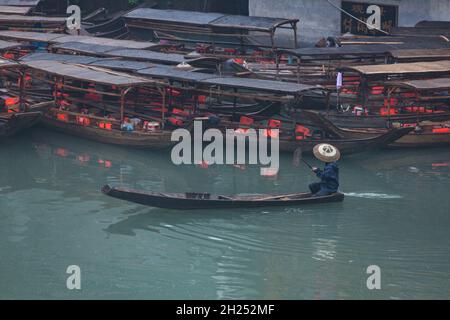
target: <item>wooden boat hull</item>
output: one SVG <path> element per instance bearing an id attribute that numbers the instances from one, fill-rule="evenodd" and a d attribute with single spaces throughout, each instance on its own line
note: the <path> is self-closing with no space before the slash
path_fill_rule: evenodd
<path id="1" fill-rule="evenodd" d="M 124 132 L 116 130 L 110 131 L 97 128 L 82 126 L 77 124 L 62 122 L 49 117 L 44 117 L 42 121 L 43 125 L 56 131 L 103 143 L 142 149 L 150 149 L 161 150 L 170 148 L 176 144 L 171 141 L 171 133 L 167 131 L 157 132 L 150 134 L 142 134 L 135 132 Z"/>
<path id="2" fill-rule="evenodd" d="M 425 121 L 445 121 L 450 119 L 450 113 L 426 114 L 406 114 L 393 116 L 389 118 L 380 116 L 366 116 L 358 117 L 353 115 L 339 114 L 322 114 L 334 124 L 339 127 L 346 128 L 388 128 L 389 123 L 399 122 L 400 123 L 415 123 Z"/>
<path id="3" fill-rule="evenodd" d="M 416 132 L 412 130 L 408 134 L 403 136 L 389 144 L 389 147 L 398 148 L 413 148 L 436 147 L 450 145 L 450 133 Z M 333 134 L 343 139 L 364 139 L 373 138 L 386 133 L 387 129 L 370 129 L 372 128 L 361 129 L 341 128 L 336 125 L 319 114 L 311 112 L 304 112 L 302 113 L 316 124 L 324 128 Z"/>
<path id="4" fill-rule="evenodd" d="M 349 155 L 387 147 L 389 145 L 406 135 L 414 129 L 412 128 L 401 128 L 392 130 L 384 134 L 373 137 L 352 139 L 319 139 L 321 140 L 310 139 L 298 141 L 287 141 L 280 138 L 280 151 L 285 152 L 293 152 L 299 148 L 301 149 L 303 153 L 312 153 L 315 146 L 319 144 L 326 143 L 331 144 L 338 148 L 342 155 Z"/>
<path id="5" fill-rule="evenodd" d="M 9 137 L 16 135 L 34 126 L 41 120 L 42 116 L 42 112 L 29 112 L 25 113 L 9 114 L 0 115 L 0 138 Z"/>
<path id="6" fill-rule="evenodd" d="M 324 197 L 314 197 L 309 193 L 303 193 L 295 195 L 277 196 L 230 197 L 208 195 L 204 194 L 199 195 L 193 194 L 166 194 L 149 192 L 120 188 L 113 188 L 109 186 L 105 186 L 102 190 L 104 194 L 114 198 L 148 206 L 167 209 L 184 210 L 217 209 L 265 208 L 268 207 L 283 207 L 330 203 L 342 202 L 345 197 L 343 194 L 339 193 Z"/>

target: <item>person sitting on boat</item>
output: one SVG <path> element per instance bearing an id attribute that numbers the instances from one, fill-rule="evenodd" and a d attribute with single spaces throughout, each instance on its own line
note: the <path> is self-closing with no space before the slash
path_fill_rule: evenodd
<path id="1" fill-rule="evenodd" d="M 131 123 L 130 119 L 125 117 L 123 122 L 121 126 L 122 131 L 127 131 L 129 132 L 134 131 L 134 126 L 132 122 Z"/>
<path id="2" fill-rule="evenodd" d="M 339 188 L 339 168 L 337 162 L 340 158 L 340 151 L 335 147 L 331 145 L 327 144 L 320 144 L 314 148 L 314 154 L 316 158 L 326 164 L 324 170 L 317 168 L 312 168 L 313 171 L 321 181 L 321 182 L 311 184 L 309 187 L 311 192 L 315 197 L 319 197 L 331 195 L 338 192 Z"/>

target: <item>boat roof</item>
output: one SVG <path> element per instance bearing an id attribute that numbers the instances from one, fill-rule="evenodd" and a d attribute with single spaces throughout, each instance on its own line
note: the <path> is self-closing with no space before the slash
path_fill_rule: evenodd
<path id="1" fill-rule="evenodd" d="M 51 61 L 55 61 L 67 63 L 80 64 L 90 64 L 99 60 L 99 58 L 93 57 L 76 55 L 56 54 L 48 53 L 45 52 L 41 53 L 34 53 L 25 56 L 20 59 L 21 62 L 29 62 L 41 60 Z"/>
<path id="2" fill-rule="evenodd" d="M 18 40 L 23 41 L 49 42 L 53 42 L 54 40 L 63 36 L 62 34 L 47 33 L 39 32 L 31 32 L 6 30 L 4 31 L 0 31 L 0 37 L 6 39 Z"/>
<path id="3" fill-rule="evenodd" d="M 56 61 L 42 60 L 36 61 L 29 61 L 22 63 L 25 65 L 33 69 L 45 72 L 51 74 L 64 77 L 78 80 L 110 85 L 114 85 L 120 87 L 127 87 L 141 85 L 154 84 L 156 81 L 113 71 L 101 68 L 83 65 L 75 65 Z"/>
<path id="4" fill-rule="evenodd" d="M 14 42 L 12 42 L 0 40 L 0 50 L 7 50 L 17 48 L 21 46 L 21 44 Z"/>
<path id="5" fill-rule="evenodd" d="M 429 21 L 425 20 L 418 23 L 417 23 L 415 27 L 418 28 L 431 28 L 446 29 L 450 29 L 450 21 Z"/>
<path id="6" fill-rule="evenodd" d="M 103 54 L 106 52 L 119 49 L 122 49 L 122 47 L 113 46 L 87 43 L 77 42 L 68 42 L 66 43 L 56 44 L 52 46 L 52 49 L 65 50 L 69 50 L 74 51 L 78 53 L 91 54 Z"/>
<path id="7" fill-rule="evenodd" d="M 346 71 L 351 71 L 360 73 L 362 75 L 368 76 L 402 74 L 422 74 L 445 73 L 450 73 L 450 60 L 443 60 L 441 61 L 425 62 L 405 63 L 378 65 L 350 66 L 340 68 L 337 70 Z"/>
<path id="8" fill-rule="evenodd" d="M 217 19 L 225 15 L 219 13 L 201 12 L 193 11 L 171 10 L 165 10 L 146 8 L 138 8 L 128 13 L 123 17 L 133 19 L 139 19 L 152 21 L 157 22 L 175 22 L 179 24 L 207 25 Z"/>
<path id="9" fill-rule="evenodd" d="M 97 37 L 89 36 L 78 36 L 64 35 L 57 38 L 52 41 L 60 44 L 65 43 L 82 43 L 96 45 L 102 45 L 114 47 L 128 48 L 137 49 L 149 49 L 155 46 L 159 46 L 159 44 L 148 42 L 142 42 L 130 40 L 122 40 L 106 38 Z"/>
<path id="10" fill-rule="evenodd" d="M 436 78 L 434 79 L 418 80 L 400 81 L 396 81 L 388 83 L 389 85 L 410 88 L 418 91 L 435 90 L 450 90 L 450 78 Z"/>
<path id="11" fill-rule="evenodd" d="M 332 57 L 336 58 L 346 56 L 368 57 L 379 56 L 384 56 L 402 53 L 406 54 L 415 52 L 421 54 L 428 52 L 432 54 L 436 54 L 444 52 L 449 52 L 450 48 L 450 42 L 446 45 L 435 42 L 436 46 L 429 46 L 428 42 L 422 46 L 419 42 L 411 43 L 401 43 L 395 44 L 395 37 L 391 38 L 392 44 L 384 44 L 380 43 L 355 45 L 345 45 L 341 47 L 311 48 L 287 49 L 280 49 L 276 51 L 280 54 L 287 54 L 301 58 L 309 57 L 314 58 L 321 58 Z"/>
<path id="12" fill-rule="evenodd" d="M 285 94 L 299 94 L 303 92 L 308 91 L 315 89 L 320 89 L 323 87 L 288 82 L 274 81 L 270 80 L 254 79 L 234 77 L 214 77 L 206 80 L 202 80 L 201 83 L 211 85 L 223 86 L 242 89 L 257 90 L 263 90 L 269 92 Z"/>
<path id="13" fill-rule="evenodd" d="M 188 71 L 177 69 L 176 67 L 162 66 L 156 66 L 158 67 L 149 68 L 137 71 L 137 73 L 143 75 L 157 78 L 170 79 L 181 81 L 192 82 L 196 83 L 203 80 L 209 79 L 216 76 L 213 74 L 204 73 Z"/>
<path id="14" fill-rule="evenodd" d="M 34 7 L 38 5 L 41 1 L 42 0 L 0 0 L 0 5 L 11 6 L 27 6 Z"/>
<path id="15" fill-rule="evenodd" d="M 390 51 L 390 55 L 397 60 L 414 59 L 440 59 L 444 60 L 446 59 L 450 59 L 450 48 L 446 49 L 414 49 L 394 50 Z"/>
<path id="16" fill-rule="evenodd" d="M 222 28 L 246 30 L 263 31 L 269 32 L 282 25 L 292 23 L 297 23 L 299 19 L 290 19 L 263 17 L 253 17 L 234 15 L 226 15 L 219 13 L 172 10 L 165 10 L 146 8 L 138 8 L 123 16 L 128 19 L 135 19 L 144 20 L 152 22 L 183 24 L 202 26 L 213 28 Z"/>
<path id="17" fill-rule="evenodd" d="M 66 18 L 60 17 L 35 16 L 14 15 L 6 14 L 0 14 L 0 22 L 4 21 L 9 22 L 14 21 L 12 22 L 25 23 L 50 23 L 61 24 L 61 25 L 66 23 Z"/>
<path id="18" fill-rule="evenodd" d="M 161 46 L 160 44 L 149 42 L 144 42 L 129 40 L 124 40 L 87 36 L 75 36 L 63 34 L 57 34 L 37 32 L 31 32 L 11 31 L 0 31 L 0 38 L 7 39 L 26 41 L 44 42 L 51 43 L 55 43 L 62 46 L 66 45 L 75 47 L 75 43 L 80 43 L 80 47 L 81 49 L 81 44 L 97 46 L 104 46 L 124 48 L 141 49 L 148 49 Z"/>
<path id="19" fill-rule="evenodd" d="M 21 65 L 17 63 L 10 60 L 5 60 L 7 59 L 0 58 L 0 69 L 11 68 L 16 68 L 21 66 Z"/>
<path id="20" fill-rule="evenodd" d="M 291 23 L 296 23 L 300 20 L 296 19 L 289 19 L 279 18 L 247 16 L 235 15 L 226 15 L 210 23 L 210 26 L 220 28 L 224 28 L 239 29 L 257 31 L 271 31 L 275 29 L 280 26 Z"/>
<path id="21" fill-rule="evenodd" d="M 338 57 L 351 55 L 352 56 L 366 56 L 381 55 L 385 55 L 390 51 L 390 47 L 383 45 L 374 44 L 372 45 L 346 45 L 342 47 L 311 48 L 287 49 L 281 49 L 277 50 L 278 53 L 285 54 L 289 54 L 300 58 L 305 57 Z"/>
<path id="22" fill-rule="evenodd" d="M 99 59 L 89 63 L 89 65 L 90 65 L 107 68 L 131 72 L 135 72 L 155 66 L 152 63 L 144 62 L 128 60 L 106 59 Z"/>
<path id="23" fill-rule="evenodd" d="M 169 53 L 164 53 L 144 50 L 128 49 L 118 49 L 105 52 L 105 56 L 117 57 L 134 59 L 139 60 L 148 61 L 158 63 L 179 64 L 186 61 L 185 57 L 181 54 Z"/>
<path id="24" fill-rule="evenodd" d="M 12 14 L 25 15 L 29 13 L 31 11 L 32 7 L 18 6 L 14 6 L 0 5 L 0 14 Z"/>

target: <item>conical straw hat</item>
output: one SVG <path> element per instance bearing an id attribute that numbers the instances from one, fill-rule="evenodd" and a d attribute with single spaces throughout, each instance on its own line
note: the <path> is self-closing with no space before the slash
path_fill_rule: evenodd
<path id="1" fill-rule="evenodd" d="M 338 161 L 341 157 L 340 151 L 335 147 L 329 144 L 320 144 L 316 146 L 315 146 L 313 151 L 316 158 L 326 163 L 330 163 Z"/>

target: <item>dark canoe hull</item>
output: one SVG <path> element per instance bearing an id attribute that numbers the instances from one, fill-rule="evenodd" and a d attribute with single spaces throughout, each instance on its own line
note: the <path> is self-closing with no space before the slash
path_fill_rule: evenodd
<path id="1" fill-rule="evenodd" d="M 45 116 L 42 121 L 43 125 L 53 130 L 60 132 L 103 143 L 142 149 L 147 149 L 162 150 L 170 148 L 175 145 L 171 140 L 171 133 L 167 131 L 153 133 L 151 134 L 141 134 L 134 132 L 124 132 L 116 130 L 110 131 L 97 128 L 83 126 L 71 123 L 62 122 Z"/>
<path id="2" fill-rule="evenodd" d="M 29 113 L 8 114 L 0 115 L 0 138 L 9 137 L 16 135 L 34 126 L 41 120 L 42 116 L 42 112 L 27 112 Z"/>
<path id="3" fill-rule="evenodd" d="M 154 207 L 167 209 L 184 210 L 215 209 L 231 209 L 254 208 L 279 207 L 285 207 L 342 202 L 345 197 L 343 194 L 339 193 L 324 197 L 312 197 L 310 193 L 305 193 L 296 195 L 278 196 L 240 197 L 231 197 L 211 196 L 211 199 L 204 199 L 188 198 L 186 194 L 165 194 L 118 188 L 114 188 L 106 186 L 101 190 L 104 194 L 114 198 L 139 204 Z M 271 200 L 270 197 L 277 198 Z"/>
<path id="4" fill-rule="evenodd" d="M 436 147 L 450 145 L 450 133 L 434 133 L 430 131 L 428 132 L 416 132 L 411 130 L 408 134 L 401 137 L 397 140 L 392 142 L 388 147 L 399 148 L 413 148 Z M 304 111 L 303 114 L 317 125 L 325 129 L 329 132 L 343 139 L 363 139 L 374 138 L 387 132 L 387 129 L 374 129 L 368 128 L 362 129 L 340 128 L 321 115 L 313 112 Z"/>
<path id="5" fill-rule="evenodd" d="M 334 124 L 339 127 L 346 128 L 388 128 L 390 123 L 398 122 L 403 123 L 415 123 L 425 121 L 445 121 L 450 119 L 450 113 L 428 114 L 406 114 L 393 116 L 389 118 L 380 116 L 366 116 L 358 117 L 353 115 L 337 114 L 330 113 L 328 115 L 324 113 L 323 115 Z"/>
<path id="6" fill-rule="evenodd" d="M 438 134 L 440 133 L 420 133 L 412 132 L 394 142 L 389 145 L 390 148 L 418 148 L 439 147 L 446 146 L 450 145 L 450 133 Z M 369 137 L 374 136 L 374 132 L 369 131 L 349 130 L 342 130 L 343 133 L 347 135 L 347 137 L 360 138 L 365 138 Z"/>
<path id="7" fill-rule="evenodd" d="M 319 140 L 311 139 L 296 141 L 280 139 L 280 151 L 285 152 L 293 152 L 299 148 L 301 149 L 303 153 L 312 153 L 315 146 L 324 143 L 332 144 L 340 150 L 342 155 L 349 155 L 368 151 L 383 148 L 388 146 L 411 132 L 414 128 L 403 128 L 399 129 L 394 129 L 386 133 L 374 137 L 351 139 L 321 139 Z"/>

